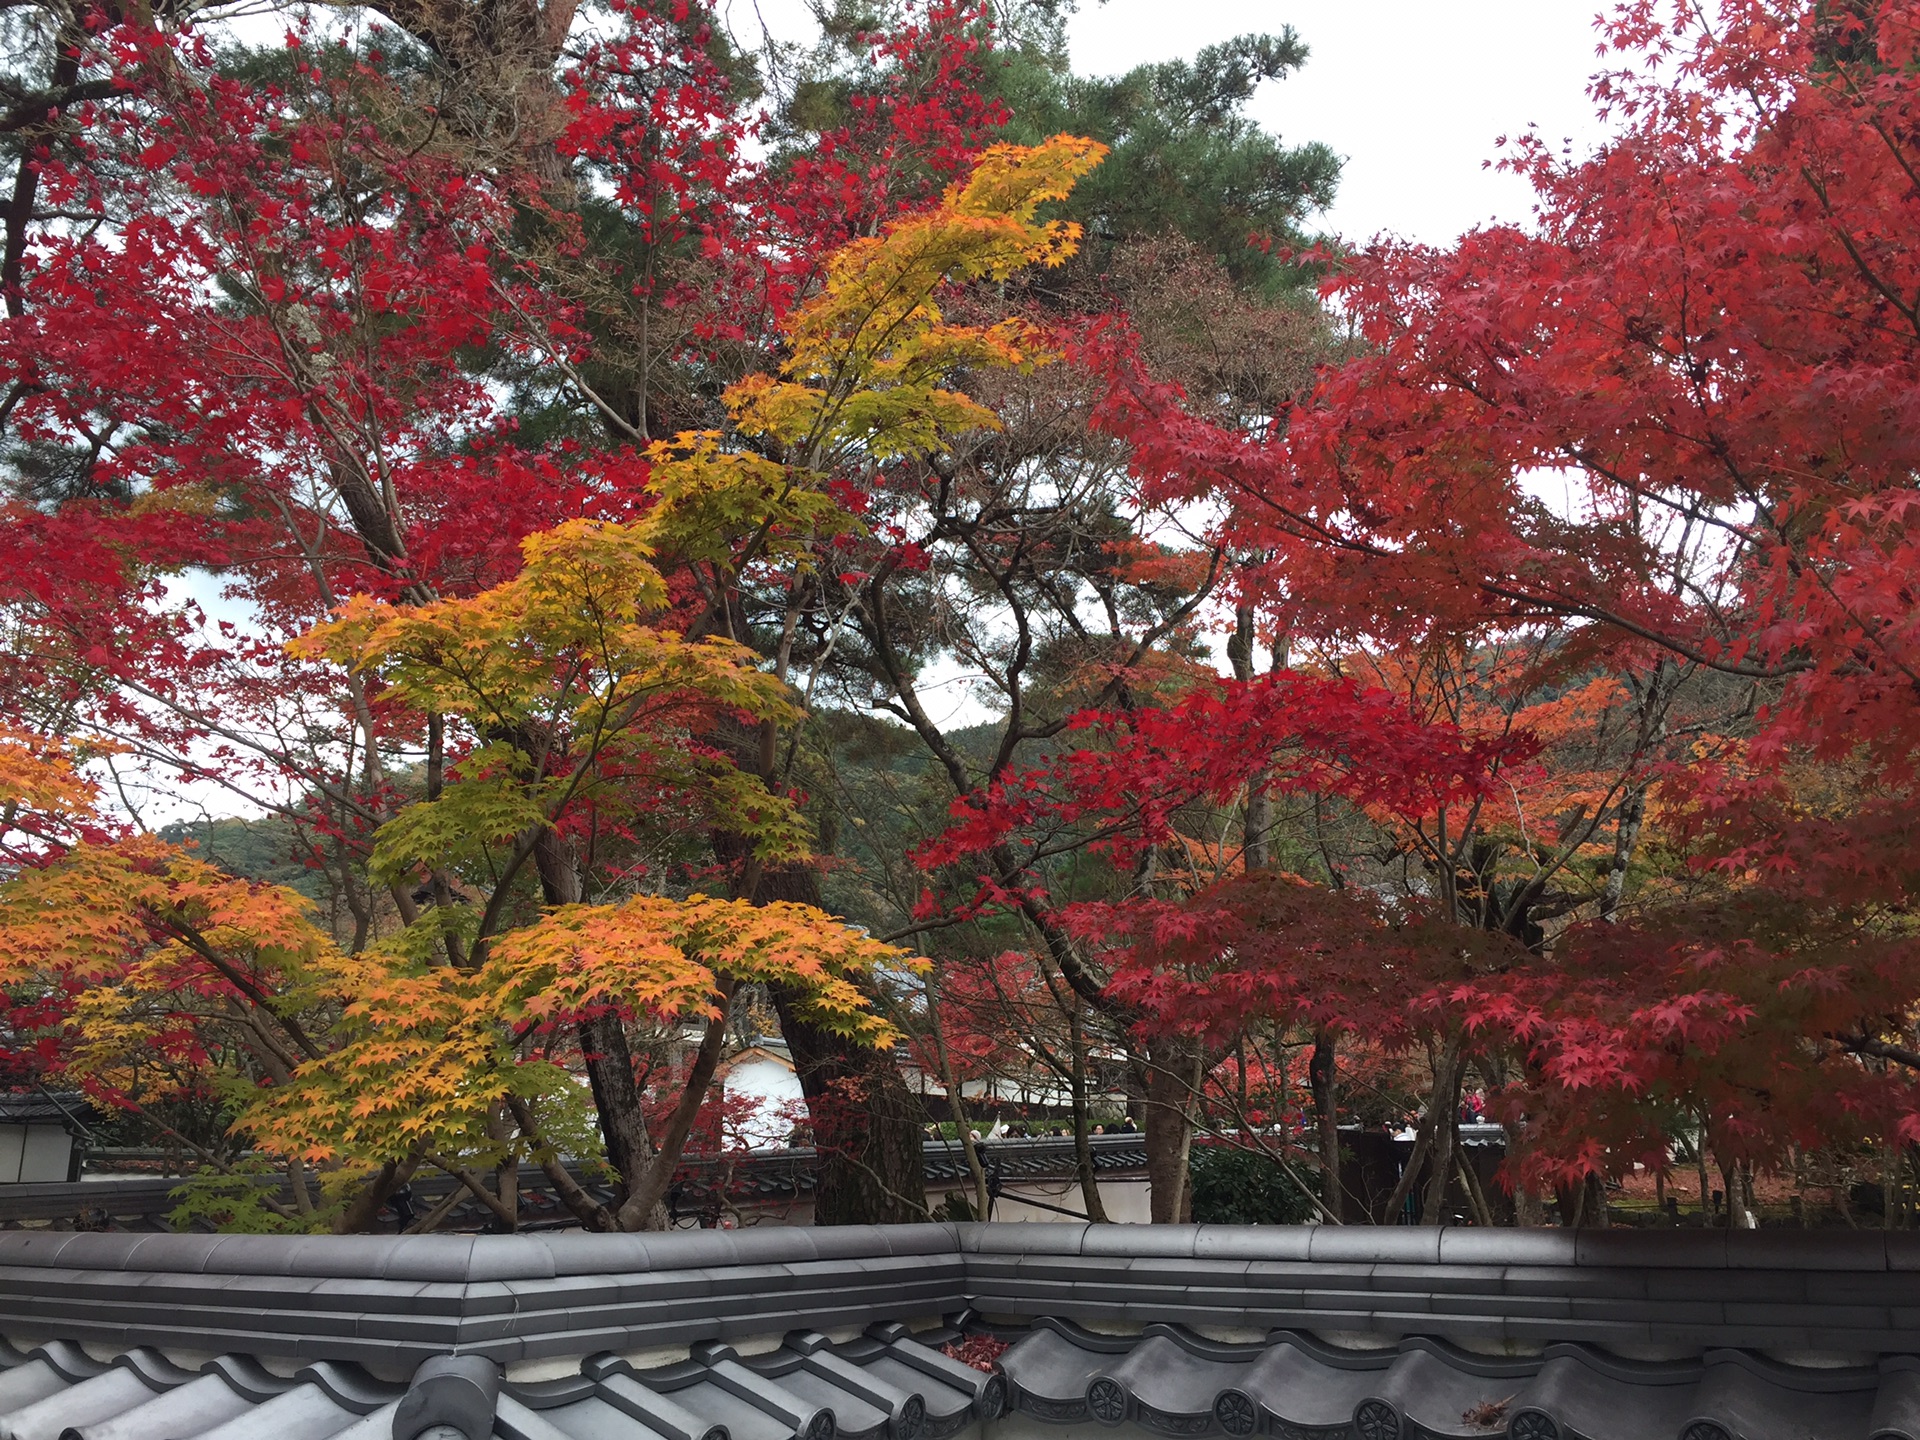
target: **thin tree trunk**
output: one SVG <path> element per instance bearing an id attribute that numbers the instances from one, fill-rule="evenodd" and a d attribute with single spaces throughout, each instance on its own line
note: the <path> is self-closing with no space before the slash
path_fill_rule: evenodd
<path id="1" fill-rule="evenodd" d="M 726 981 L 715 997 L 717 1013 L 709 1020 L 677 1103 L 657 1141 L 653 1156 L 638 1187 L 619 1208 L 618 1217 L 622 1230 L 668 1228 L 665 1198 L 692 1127 L 707 1096 L 725 1046 L 734 984 Z"/>
<path id="2" fill-rule="evenodd" d="M 581 1021 L 575 1028 L 609 1161 L 620 1181 L 613 1211 L 621 1217 L 628 1202 L 642 1187 L 653 1152 L 632 1056 L 621 1018 L 610 1010 Z M 633 1228 L 665 1229 L 666 1219 L 663 1208 L 650 1224 Z"/>
<path id="3" fill-rule="evenodd" d="M 1270 837 L 1273 824 L 1273 803 L 1266 787 L 1271 773 L 1263 768 L 1249 780 L 1245 801 L 1242 854 L 1245 871 L 1252 872 L 1267 869 L 1271 863 Z M 1246 683 L 1255 677 L 1255 632 L 1253 606 L 1243 603 L 1236 608 L 1236 630 L 1228 642 L 1227 651 L 1236 680 Z"/>
<path id="4" fill-rule="evenodd" d="M 1406 1164 L 1383 1210 L 1381 1223 L 1389 1225 L 1398 1224 L 1398 1218 L 1425 1163 L 1434 1135 L 1435 1116 L 1431 1105 L 1417 1129 L 1414 1142 Z"/>
<path id="5" fill-rule="evenodd" d="M 627 1224 L 627 1202 L 643 1187 L 653 1152 L 632 1054 L 621 1017 L 611 1008 L 578 1021 L 575 1028 L 608 1160 L 620 1180 L 614 1211 Z M 535 840 L 533 855 L 546 903 L 551 906 L 580 903 L 582 893 L 577 865 L 568 843 L 549 829 Z M 633 1228 L 666 1228 L 665 1207 L 656 1207 L 657 1213 L 640 1218 Z"/>
<path id="6" fill-rule="evenodd" d="M 1604 1229 L 1610 1227 L 1608 1204 L 1603 1180 L 1599 1175 L 1589 1174 L 1583 1183 L 1583 1207 L 1594 1227 Z"/>
<path id="7" fill-rule="evenodd" d="M 950 1115 L 953 1121 L 974 1192 L 973 1211 L 975 1219 L 983 1221 L 989 1218 L 991 1202 L 986 1174 L 974 1140 L 960 1080 L 953 1068 L 940 1017 L 940 1004 L 937 979 L 929 977 L 925 989 L 929 1027 L 935 1043 L 936 1060 L 940 1067 L 942 1082 L 947 1091 Z"/>
<path id="8" fill-rule="evenodd" d="M 1455 1167 L 1475 1216 L 1476 1224 L 1491 1229 L 1495 1222 L 1486 1194 L 1464 1145 L 1457 1145 L 1455 1156 Z"/>
<path id="9" fill-rule="evenodd" d="M 1460 1086 L 1459 1041 L 1453 1038 L 1443 1050 L 1436 1069 L 1434 1089 L 1429 1108 L 1436 1118 L 1432 1164 L 1423 1223 L 1436 1226 L 1444 1225 L 1449 1217 L 1447 1198 L 1452 1184 L 1458 1143 L 1457 1107 Z"/>
<path id="10" fill-rule="evenodd" d="M 1340 1139 L 1338 1128 L 1337 1060 L 1336 1037 L 1324 1027 L 1316 1032 L 1314 1047 L 1309 1063 L 1309 1080 L 1316 1115 L 1321 1162 L 1324 1179 L 1322 1200 L 1335 1223 L 1345 1221 L 1344 1192 L 1341 1176 Z"/>
<path id="11" fill-rule="evenodd" d="M 1700 1116 L 1700 1125 L 1696 1139 L 1696 1169 L 1699 1188 L 1698 1199 L 1703 1226 L 1709 1226 L 1711 1222 L 1709 1174 L 1707 1156 L 1707 1128 L 1705 1113 Z"/>
<path id="12" fill-rule="evenodd" d="M 1067 1013 L 1071 1054 L 1070 1094 L 1073 1116 L 1076 1168 L 1087 1219 L 1093 1223 L 1110 1223 L 1100 1191 L 1091 1147 L 1090 1120 L 1086 1063 L 1087 1051 L 1084 1029 L 1079 1017 L 1077 997 L 1069 992 L 1067 998 Z"/>

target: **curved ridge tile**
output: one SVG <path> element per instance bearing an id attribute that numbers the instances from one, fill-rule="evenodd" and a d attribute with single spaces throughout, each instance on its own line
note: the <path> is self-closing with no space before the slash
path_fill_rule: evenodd
<path id="1" fill-rule="evenodd" d="M 295 1378 L 319 1386 L 331 1399 L 350 1411 L 362 1415 L 380 1412 L 397 1404 L 406 1388 L 379 1381 L 358 1366 L 321 1361 L 303 1368 Z"/>
<path id="2" fill-rule="evenodd" d="M 586 1440 L 586 1438 L 563 1429 L 551 1419 L 533 1410 L 504 1392 L 499 1398 L 495 1421 L 495 1433 L 503 1440 Z M 638 1440 L 639 1433 L 634 1427 L 628 1426 L 625 1435 Z"/>
<path id="3" fill-rule="evenodd" d="M 1736 1352 L 1717 1352 L 1710 1360 L 1695 1392 L 1685 1440 L 1859 1440 L 1866 1435 L 1878 1385 L 1877 1378 L 1862 1382 L 1858 1372 L 1850 1372 L 1853 1388 L 1841 1389 L 1836 1378 L 1810 1372 L 1800 1384 L 1782 1382 L 1801 1378 L 1778 1374 L 1786 1367 L 1771 1366 Z"/>
<path id="4" fill-rule="evenodd" d="M 575 1400 L 554 1409 L 535 1411 L 520 1405 L 509 1396 L 503 1398 L 496 1420 L 496 1432 L 508 1440 L 550 1440 L 556 1435 L 565 1440 L 660 1440 L 658 1434 L 603 1397 L 593 1396 Z"/>
<path id="5" fill-rule="evenodd" d="M 1622 1378 L 1619 1361 L 1599 1368 L 1574 1347 L 1566 1346 L 1547 1356 L 1537 1376 L 1517 1394 L 1506 1416 L 1513 1440 L 1666 1440 L 1678 1436 L 1692 1413 L 1699 1368 L 1691 1366 L 1677 1378 L 1671 1368 L 1657 1369 L 1645 1384 Z"/>
<path id="6" fill-rule="evenodd" d="M 891 1417 L 887 1411 L 811 1370 L 796 1367 L 772 1382 L 786 1404 L 786 1413 L 814 1417 L 796 1423 L 795 1434 L 808 1440 L 872 1440 L 887 1433 Z M 821 1435 L 819 1428 L 821 1415 L 831 1418 L 832 1429 Z"/>
<path id="7" fill-rule="evenodd" d="M 777 1382 L 744 1365 L 730 1346 L 708 1342 L 692 1347 L 691 1359 L 707 1368 L 707 1384 L 738 1399 L 784 1428 L 784 1433 L 802 1440 L 833 1440 L 840 1428 L 840 1420 L 830 1405 L 808 1393 L 798 1380 Z M 869 1407 L 860 1407 L 860 1434 L 876 1428 L 883 1417 Z"/>
<path id="8" fill-rule="evenodd" d="M 1146 1326 L 1142 1333 L 1145 1337 L 1163 1336 L 1172 1341 L 1187 1353 L 1208 1360 L 1233 1364 L 1245 1363 L 1256 1357 L 1266 1347 L 1261 1342 L 1231 1342 L 1214 1340 L 1198 1333 L 1185 1325 L 1168 1323 L 1154 1323 Z"/>
<path id="9" fill-rule="evenodd" d="M 211 1374 L 198 1377 L 142 1402 L 109 1418 L 86 1423 L 70 1423 L 60 1440 L 176 1440 L 180 1437 L 194 1437 L 254 1410 L 252 1402 L 226 1384 L 220 1376 Z"/>
<path id="10" fill-rule="evenodd" d="M 137 1374 L 128 1369 L 112 1368 L 91 1378 L 65 1387 L 33 1403 L 0 1416 L 0 1440 L 58 1440 L 64 1430 L 115 1417 L 152 1397 L 153 1392 Z"/>
<path id="11" fill-rule="evenodd" d="M 583 1373 L 592 1376 L 596 1396 L 665 1440 L 731 1440 L 726 1426 L 694 1413 L 667 1396 L 642 1383 L 631 1366 L 614 1356 L 592 1358 L 583 1367 Z"/>
<path id="12" fill-rule="evenodd" d="M 328 1440 L 359 1420 L 360 1416 L 336 1403 L 315 1384 L 296 1384 L 293 1388 L 256 1405 L 235 1418 L 198 1436 L 194 1440 L 269 1440 Z"/>
<path id="13" fill-rule="evenodd" d="M 997 1420 L 1008 1406 L 1008 1382 L 1003 1374 L 978 1370 L 943 1353 L 937 1346 L 918 1340 L 902 1325 L 879 1325 L 868 1328 L 868 1336 L 886 1345 L 885 1359 L 876 1363 L 901 1366 L 926 1377 L 933 1385 L 926 1393 L 931 1415 L 948 1411 L 947 1394 L 963 1396 L 974 1416 L 985 1421 Z"/>
<path id="14" fill-rule="evenodd" d="M 33 1359 L 0 1373 L 0 1416 L 39 1401 L 67 1387 L 71 1383 L 44 1360 Z"/>
<path id="15" fill-rule="evenodd" d="M 251 1357 L 230 1354 L 216 1357 L 201 1367 L 201 1374 L 217 1374 L 233 1389 L 256 1404 L 264 1404 L 296 1387 L 298 1382 L 269 1372 Z"/>
<path id="16" fill-rule="evenodd" d="M 1192 1352 L 1169 1333 L 1151 1335 L 1089 1385 L 1088 1405 L 1095 1418 L 1113 1425 L 1130 1414 L 1139 1424 L 1163 1434 L 1186 1436 L 1206 1434 L 1213 1428 L 1215 1399 L 1235 1381 L 1250 1361 L 1242 1356 L 1230 1362 Z"/>
<path id="17" fill-rule="evenodd" d="M 1041 1316 L 1032 1321 L 1032 1329 L 1053 1331 L 1082 1351 L 1107 1354 L 1123 1354 L 1132 1349 L 1141 1337 L 1128 1334 L 1115 1335 L 1090 1330 L 1069 1319 L 1052 1316 Z"/>
<path id="18" fill-rule="evenodd" d="M 37 1347 L 32 1353 L 34 1357 L 42 1360 L 69 1382 L 76 1384 L 103 1374 L 111 1367 L 109 1363 L 96 1360 L 74 1341 L 56 1339 Z"/>
<path id="19" fill-rule="evenodd" d="M 1271 1343 L 1265 1353 L 1246 1367 L 1238 1385 L 1222 1392 L 1215 1401 L 1215 1416 L 1231 1434 L 1248 1434 L 1250 1430 L 1233 1428 L 1247 1408 L 1282 1435 L 1326 1433 L 1345 1437 L 1357 1411 L 1379 1385 L 1379 1372 L 1396 1358 L 1391 1351 L 1382 1356 L 1380 1363 L 1365 1367 L 1330 1363 L 1292 1336 Z"/>
<path id="20" fill-rule="evenodd" d="M 707 1380 L 702 1380 L 674 1392 L 674 1398 L 702 1416 L 722 1425 L 734 1440 L 793 1440 L 794 1432 L 792 1425 L 779 1420 L 760 1407 Z M 611 1382 L 603 1382 L 603 1393 L 612 1396 Z"/>
<path id="21" fill-rule="evenodd" d="M 1478 1375 L 1451 1364 L 1445 1356 L 1423 1347 L 1402 1352 L 1356 1407 L 1356 1426 L 1363 1412 L 1381 1413 L 1381 1407 L 1390 1407 L 1397 1425 L 1394 1435 L 1409 1432 L 1442 1440 L 1467 1440 L 1497 1432 L 1494 1425 L 1466 1418 L 1476 1410 L 1503 1419 L 1528 1377 Z"/>
<path id="22" fill-rule="evenodd" d="M 815 1332 L 800 1332 L 787 1336 L 785 1348 L 800 1355 L 802 1367 L 834 1389 L 854 1397 L 881 1412 L 891 1440 L 920 1440 L 926 1422 L 927 1404 L 923 1385 L 898 1386 L 833 1353 L 828 1338 Z"/>
<path id="23" fill-rule="evenodd" d="M 1079 1422 L 1088 1419 L 1087 1391 L 1091 1381 L 1103 1372 L 1112 1355 L 1084 1349 L 1058 1327 L 1037 1327 L 1002 1354 L 998 1362 L 1011 1387 L 1013 1408 L 1042 1419 L 1061 1422 Z"/>
<path id="24" fill-rule="evenodd" d="M 328 1438 L 328 1440 L 392 1440 L 394 1419 L 399 1402 L 395 1400 L 373 1411 Z"/>

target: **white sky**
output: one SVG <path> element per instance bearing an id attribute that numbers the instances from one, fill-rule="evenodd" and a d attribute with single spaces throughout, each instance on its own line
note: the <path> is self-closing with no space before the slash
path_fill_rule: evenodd
<path id="1" fill-rule="evenodd" d="M 1602 133 L 1585 90 L 1588 77 L 1599 67 L 1593 0 L 1124 0 L 1084 1 L 1070 28 L 1071 59 L 1080 74 L 1112 74 L 1152 60 L 1191 55 L 1201 47 L 1239 34 L 1293 27 L 1311 51 L 1306 66 L 1285 80 L 1265 85 L 1250 108 L 1253 117 L 1288 143 L 1322 140 L 1347 160 L 1339 193 L 1324 226 L 1353 241 L 1384 231 L 1438 244 L 1492 218 L 1521 222 L 1530 216 L 1531 190 L 1520 178 L 1483 168 L 1501 134 L 1517 135 L 1533 124 L 1554 145 L 1571 138 L 1578 153 L 1592 148 Z"/>
<path id="2" fill-rule="evenodd" d="M 1249 112 L 1289 144 L 1319 139 L 1347 161 L 1337 200 L 1323 227 L 1350 240 L 1364 240 L 1383 231 L 1438 245 L 1487 220 L 1524 221 L 1530 215 L 1531 193 L 1522 179 L 1483 167 L 1498 154 L 1496 139 L 1535 127 L 1554 145 L 1569 140 L 1583 153 L 1603 135 L 1585 91 L 1589 76 L 1598 68 L 1597 0 L 1081 0 L 1069 28 L 1071 58 L 1078 74 L 1112 75 L 1151 61 L 1190 56 L 1207 43 L 1291 25 L 1311 50 L 1307 65 L 1286 80 L 1263 86 Z M 810 34 L 804 0 L 720 0 L 721 9 L 741 39 L 753 43 L 763 19 L 784 40 Z"/>

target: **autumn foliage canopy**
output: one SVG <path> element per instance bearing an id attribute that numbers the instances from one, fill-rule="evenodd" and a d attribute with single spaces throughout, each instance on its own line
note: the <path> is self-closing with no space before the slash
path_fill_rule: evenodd
<path id="1" fill-rule="evenodd" d="M 1920 599 L 1920 9 L 1911 3 L 1626 3 L 1599 31 L 1605 145 L 1578 157 L 1522 135 L 1503 154 L 1538 196 L 1533 218 L 1434 245 L 1312 243 L 1331 160 L 1255 146 L 1279 199 L 1219 202 L 1180 233 L 1133 233 L 1094 175 L 1140 136 L 1088 102 L 1084 135 L 1039 100 L 1016 11 L 906 3 L 791 93 L 772 93 L 699 5 L 548 8 L 523 44 L 350 18 L 236 51 L 213 25 L 53 6 L 46 94 L 10 119 L 25 208 L 8 221 L 0 387 L 0 1047 L 23 1076 L 69 1086 L 195 1151 L 222 1224 L 367 1229 L 409 1176 L 440 1170 L 507 1227 L 525 1164 L 590 1228 L 656 1226 L 748 1015 L 786 1035 L 841 1218 L 924 1217 L 911 1068 L 965 1129 L 964 1096 L 1010 1075 L 1083 1136 L 1103 1103 L 1145 1120 L 1156 1220 L 1182 1218 L 1192 1134 L 1267 1152 L 1328 1221 L 1366 1218 L 1337 1182 L 1341 1126 L 1414 1125 L 1417 1160 L 1388 1208 L 1447 1209 L 1463 1101 L 1507 1127 L 1504 1195 L 1523 1221 L 1636 1169 L 1893 1171 L 1920 1152 Z M 1233 105 L 1304 57 L 1291 34 L 1154 71 L 1157 97 L 1213 82 Z M 278 825 L 293 877 L 228 864 L 179 798 Z M 1261 266 L 1204 248 L 1237 223 Z M 940 676 L 967 690 L 972 720 L 945 719 Z"/>

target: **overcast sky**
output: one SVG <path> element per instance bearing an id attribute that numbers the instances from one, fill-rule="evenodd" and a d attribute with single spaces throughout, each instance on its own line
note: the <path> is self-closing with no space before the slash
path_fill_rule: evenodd
<path id="1" fill-rule="evenodd" d="M 1602 135 L 1585 84 L 1598 67 L 1597 0 L 1104 0 L 1081 0 L 1070 24 L 1072 61 L 1082 75 L 1112 75 L 1151 61 L 1192 56 L 1200 47 L 1240 34 L 1294 28 L 1312 51 L 1302 72 L 1262 87 L 1251 108 L 1256 119 L 1287 142 L 1323 140 L 1347 160 L 1340 193 L 1323 227 L 1353 241 L 1384 231 L 1439 244 L 1488 219 L 1526 220 L 1531 192 L 1518 178 L 1482 168 L 1497 153 L 1496 140 L 1535 125 L 1553 143 L 1569 140 L 1583 153 Z M 721 10 L 742 40 L 756 40 L 763 22 L 786 40 L 813 34 L 804 0 L 720 0 Z"/>
<path id="2" fill-rule="evenodd" d="M 1300 73 L 1263 87 L 1251 109 L 1257 120 L 1288 143 L 1322 140 L 1346 159 L 1343 180 L 1324 227 L 1354 241 L 1386 231 L 1437 244 L 1491 218 L 1519 221 L 1529 216 L 1530 188 L 1516 177 L 1482 168 L 1500 136 L 1536 126 L 1553 144 L 1572 139 L 1578 152 L 1590 149 L 1602 133 L 1585 92 L 1587 77 L 1599 67 L 1592 0 L 1106 0 L 1084 0 L 1069 29 L 1074 68 L 1083 74 L 1113 74 L 1153 60 L 1190 56 L 1202 46 L 1242 33 L 1294 28 L 1312 52 Z"/>

